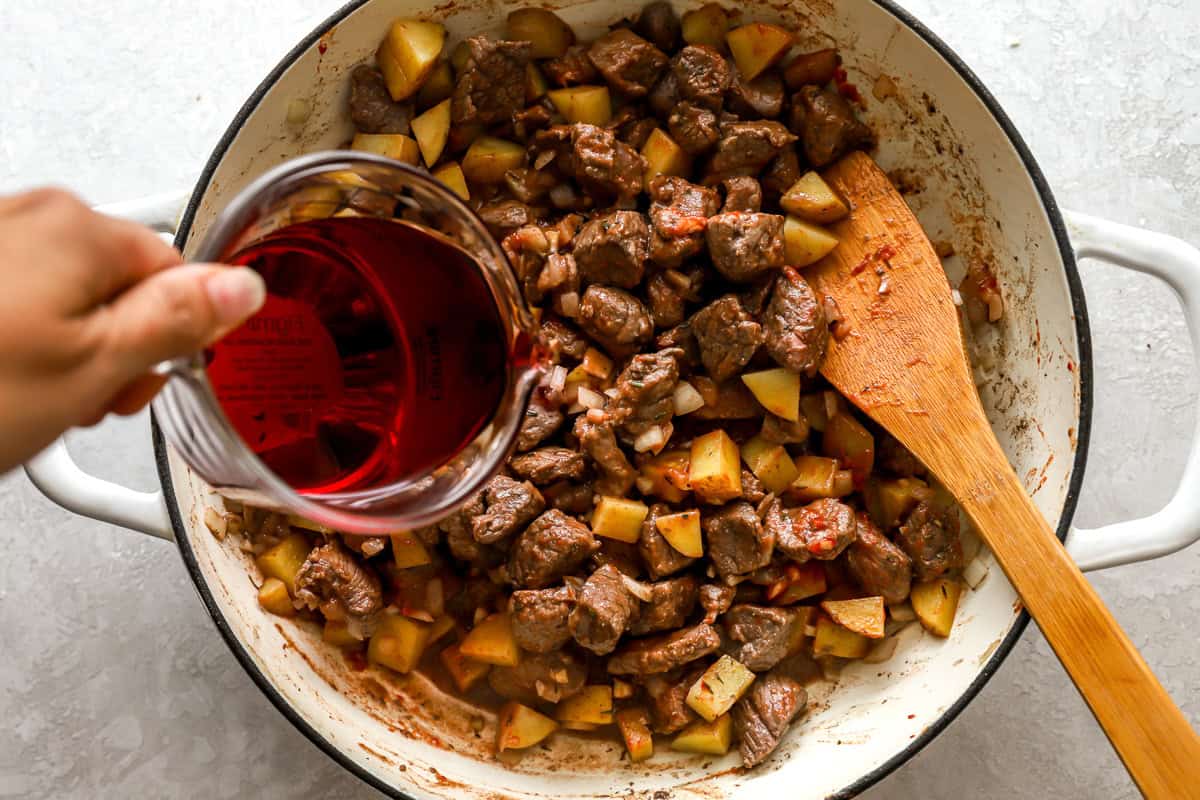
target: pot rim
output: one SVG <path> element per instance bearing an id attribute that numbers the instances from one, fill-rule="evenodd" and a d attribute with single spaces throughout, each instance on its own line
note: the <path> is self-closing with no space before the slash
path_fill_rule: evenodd
<path id="1" fill-rule="evenodd" d="M 869 0 L 914 32 L 943 58 L 982 102 L 1014 148 L 1033 183 L 1054 234 L 1065 273 L 1075 324 L 1079 381 L 1079 414 L 1072 470 L 1056 535 L 1064 541 L 1077 506 L 1090 442 L 1093 390 L 1092 346 L 1085 296 L 1073 251 L 1060 210 L 1043 173 L 1017 129 L 994 96 L 954 50 L 913 15 L 890 0 Z M 416 799 L 374 775 L 317 731 L 275 688 L 257 665 L 224 617 L 201 572 L 174 490 L 165 439 L 152 411 L 151 426 L 155 459 L 175 538 L 187 570 L 213 622 L 238 662 L 280 713 L 325 754 L 368 785 L 397 800 Z M 371 0 L 350 0 L 300 41 L 263 79 L 236 114 L 206 163 L 178 226 L 175 243 L 181 250 L 188 237 L 206 187 L 242 127 L 280 77 L 327 32 Z M 1031 619 L 1023 609 L 1015 623 L 967 689 L 938 718 L 892 758 L 829 796 L 827 800 L 849 800 L 874 785 L 910 759 L 950 725 L 983 688 L 1010 653 Z"/>

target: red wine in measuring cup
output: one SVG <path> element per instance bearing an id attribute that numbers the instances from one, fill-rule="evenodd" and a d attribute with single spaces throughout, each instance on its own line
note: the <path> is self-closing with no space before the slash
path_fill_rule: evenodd
<path id="1" fill-rule="evenodd" d="M 501 317 L 480 266 L 466 252 L 414 226 L 384 218 L 350 217 L 308 221 L 282 228 L 230 258 L 230 263 L 252 267 L 264 277 L 270 294 L 260 313 L 209 349 L 207 374 L 220 405 L 240 436 L 273 471 L 296 490 L 313 495 L 364 490 L 413 476 L 450 460 L 490 422 L 502 399 L 508 377 L 508 344 Z"/>

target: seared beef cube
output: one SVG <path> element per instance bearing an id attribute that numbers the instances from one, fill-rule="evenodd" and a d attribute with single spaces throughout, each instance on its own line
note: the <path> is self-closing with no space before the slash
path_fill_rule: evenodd
<path id="1" fill-rule="evenodd" d="M 697 667 L 682 675 L 649 675 L 644 681 L 645 692 L 650 702 L 650 708 L 653 732 L 660 734 L 673 734 L 684 728 L 698 717 L 686 702 L 687 695 L 691 687 L 703 672 L 703 667 Z"/>
<path id="2" fill-rule="evenodd" d="M 662 75 L 657 83 L 652 88 L 647 98 L 647 102 L 650 108 L 659 119 L 665 121 L 673 110 L 680 103 L 680 97 L 678 89 L 678 84 L 672 71 L 668 69 Z"/>
<path id="3" fill-rule="evenodd" d="M 952 507 L 939 514 L 928 502 L 922 501 L 913 509 L 905 523 L 900 526 L 897 536 L 897 543 L 911 559 L 914 576 L 920 581 L 929 580 L 963 567 L 963 554 L 959 533 L 958 509 Z"/>
<path id="4" fill-rule="evenodd" d="M 582 278 L 589 282 L 602 283 L 629 289 L 635 287 L 641 282 L 649 249 L 650 230 L 643 215 L 636 211 L 616 211 L 605 216 L 592 219 L 581 228 L 574 241 L 574 256 Z"/>
<path id="5" fill-rule="evenodd" d="M 639 108 L 630 108 L 631 117 L 614 127 L 619 140 L 640 152 L 653 131 L 659 127 L 658 122 L 652 117 L 642 116 L 645 112 Z"/>
<path id="6" fill-rule="evenodd" d="M 885 537 L 865 512 L 858 512 L 857 517 L 856 539 L 846 551 L 846 562 L 850 573 L 862 589 L 869 594 L 882 596 L 887 604 L 898 603 L 906 599 L 910 592 L 912 576 L 912 562 L 903 550 Z"/>
<path id="7" fill-rule="evenodd" d="M 334 538 L 325 544 L 311 551 L 297 573 L 295 581 L 296 590 L 295 599 L 296 605 L 319 611 L 329 619 L 345 619 L 359 637 L 367 633 L 372 619 L 383 607 L 381 582 L 372 569 L 349 552 Z"/>
<path id="8" fill-rule="evenodd" d="M 684 555 L 671 546 L 658 530 L 655 520 L 672 512 L 665 504 L 658 503 L 651 506 L 650 510 L 642 526 L 638 548 L 650 576 L 656 580 L 675 573 L 691 564 L 695 559 Z"/>
<path id="9" fill-rule="evenodd" d="M 873 145 L 874 138 L 870 129 L 856 118 L 848 102 L 836 91 L 815 86 L 805 86 L 792 97 L 790 128 L 800 136 L 807 160 L 814 168 L 821 168 L 833 162 L 851 150 L 868 148 Z"/>
<path id="10" fill-rule="evenodd" d="M 774 276 L 769 273 L 758 278 L 737 295 L 739 302 L 746 313 L 757 317 L 762 314 L 773 288 Z"/>
<path id="11" fill-rule="evenodd" d="M 498 41 L 481 35 L 467 38 L 468 56 L 464 69 L 456 82 L 452 100 L 452 120 L 457 125 L 475 124 L 490 125 L 509 121 L 513 114 L 525 108 L 525 80 L 526 68 L 532 58 L 530 42 Z"/>
<path id="12" fill-rule="evenodd" d="M 545 502 L 538 490 L 528 482 L 520 483 L 504 475 L 497 475 L 487 485 L 483 493 L 487 511 L 472 519 L 472 534 L 476 541 L 482 544 L 492 544 L 506 539 L 527 525 L 545 509 Z"/>
<path id="13" fill-rule="evenodd" d="M 671 68 L 677 83 L 679 92 L 683 98 L 715 111 L 719 111 L 723 105 L 725 92 L 729 89 L 732 79 L 732 72 L 728 63 L 718 51 L 706 45 L 688 45 L 678 52 L 671 61 Z"/>
<path id="14" fill-rule="evenodd" d="M 610 354 L 619 359 L 623 358 L 635 352 L 648 343 L 653 335 L 653 324 L 648 311 L 636 297 L 624 290 L 594 284 L 588 287 L 581 300 L 578 320 L 585 333 Z"/>
<path id="15" fill-rule="evenodd" d="M 744 575 L 767 565 L 770 561 L 775 543 L 764 529 L 753 507 L 745 501 L 736 501 L 703 518 L 702 525 L 706 538 L 710 560 L 722 579 Z"/>
<path id="16" fill-rule="evenodd" d="M 630 633 L 636 636 L 676 629 L 684 625 L 695 606 L 698 593 L 698 581 L 691 575 L 651 584 L 651 599 L 642 604 L 638 616 L 634 619 L 630 628 Z"/>
<path id="17" fill-rule="evenodd" d="M 686 321 L 662 333 L 655 339 L 655 345 L 660 348 L 675 348 L 681 350 L 684 354 L 680 360 L 680 365 L 696 371 L 701 366 L 698 342 L 690 328 L 690 324 Z"/>
<path id="18" fill-rule="evenodd" d="M 727 612 L 733 604 L 736 592 L 736 587 L 720 584 L 705 584 L 699 588 L 698 596 L 699 602 L 705 613 L 703 622 L 710 624 L 714 623 L 719 616 Z"/>
<path id="19" fill-rule="evenodd" d="M 823 308 L 806 279 L 791 267 L 785 267 L 775 282 L 775 289 L 764 315 L 763 323 L 768 352 L 779 365 L 799 373 L 814 375 L 822 362 L 829 341 L 829 333 Z"/>
<path id="20" fill-rule="evenodd" d="M 789 609 L 767 607 L 745 604 L 740 604 L 732 607 L 721 619 L 725 634 L 725 652 L 751 670 L 757 672 L 764 672 L 774 667 L 787 656 L 789 647 L 803 636 L 799 614 Z"/>
<path id="21" fill-rule="evenodd" d="M 703 376 L 692 375 L 690 381 L 704 397 L 706 404 L 691 415 L 693 419 L 703 420 L 724 419 L 750 419 L 760 417 L 764 411 L 742 380 L 734 379 L 718 384 Z"/>
<path id="22" fill-rule="evenodd" d="M 840 501 L 830 498 L 822 498 L 789 512 L 792 522 L 786 536 L 777 539 L 776 546 L 787 557 L 802 563 L 812 558 L 823 560 L 832 560 L 842 553 L 856 538 L 857 524 L 853 509 Z"/>
<path id="23" fill-rule="evenodd" d="M 521 227 L 532 224 L 536 221 L 536 217 L 528 205 L 517 200 L 496 200 L 483 204 L 477 211 L 478 215 L 493 236 L 501 239 Z"/>
<path id="24" fill-rule="evenodd" d="M 680 378 L 676 357 L 683 354 L 676 350 L 664 350 L 656 353 L 647 353 L 634 356 L 618 376 L 615 387 L 617 391 L 609 410 L 613 418 L 629 434 L 635 436 L 670 421 L 674 413 L 673 394 Z"/>
<path id="25" fill-rule="evenodd" d="M 588 49 L 586 45 L 578 44 L 569 47 L 563 56 L 547 60 L 541 63 L 541 70 L 550 82 L 560 87 L 565 87 L 593 83 L 599 78 L 599 74 L 588 56 Z"/>
<path id="26" fill-rule="evenodd" d="M 546 257 L 545 263 L 538 277 L 536 286 L 539 292 L 573 292 L 578 293 L 580 288 L 580 278 L 576 262 L 572 254 L 552 253 Z"/>
<path id="27" fill-rule="evenodd" d="M 739 750 L 745 767 L 750 768 L 760 764 L 776 748 L 793 720 L 804 711 L 807 701 L 807 693 L 799 683 L 781 672 L 772 672 L 757 679 L 743 698 L 736 703 L 732 711 L 734 728 L 740 743 Z"/>
<path id="28" fill-rule="evenodd" d="M 516 667 L 495 666 L 488 672 L 488 682 L 492 689 L 502 697 L 535 707 L 540 702 L 555 703 L 579 693 L 585 683 L 587 671 L 583 663 L 570 653 L 561 650 L 542 654 L 525 654 Z"/>
<path id="29" fill-rule="evenodd" d="M 644 158 L 633 148 L 617 139 L 612 131 L 579 122 L 571 127 L 572 164 L 576 178 L 585 192 L 597 200 L 614 198 L 618 200 L 635 198 L 642 190 L 646 163 Z"/>
<path id="30" fill-rule="evenodd" d="M 555 433 L 564 421 L 564 416 L 560 411 L 547 408 L 541 404 L 538 400 L 534 399 L 528 405 L 517 440 L 516 449 L 521 452 L 532 449 Z"/>
<path id="31" fill-rule="evenodd" d="M 550 653 L 563 647 L 571 638 L 568 622 L 568 617 L 575 603 L 575 593 L 568 587 L 564 586 L 552 589 L 532 590 L 519 590 L 512 593 L 509 605 L 511 623 L 514 639 L 523 650 L 534 653 Z"/>
<path id="32" fill-rule="evenodd" d="M 784 194 L 801 178 L 803 173 L 801 169 L 799 159 L 794 145 L 789 145 L 782 150 L 767 166 L 760 176 L 762 188 L 768 195 L 778 198 Z"/>
<path id="33" fill-rule="evenodd" d="M 726 179 L 723 183 L 725 190 L 725 201 L 722 211 L 726 213 L 731 212 L 759 212 L 762 204 L 762 190 L 757 180 L 747 176 L 739 176 Z"/>
<path id="34" fill-rule="evenodd" d="M 530 106 L 514 114 L 512 122 L 514 133 L 517 139 L 527 143 L 532 138 L 536 132 L 549 126 L 552 120 L 552 113 L 545 103 L 536 105 Z"/>
<path id="35" fill-rule="evenodd" d="M 682 178 L 670 176 L 657 176 L 651 182 L 649 188 L 652 202 L 649 213 L 653 229 L 650 248 L 650 259 L 659 266 L 670 268 L 678 267 L 687 259 L 700 253 L 704 246 L 704 233 L 709 219 L 719 208 L 719 196 L 715 190 L 693 184 Z"/>
<path id="36" fill-rule="evenodd" d="M 476 542 L 472 534 L 472 520 L 485 511 L 482 494 L 476 494 L 461 508 L 437 522 L 437 527 L 445 536 L 447 544 L 453 557 L 459 560 L 474 564 L 480 559 L 489 548 Z"/>
<path id="37" fill-rule="evenodd" d="M 588 526 L 554 509 L 545 512 L 531 523 L 517 538 L 510 552 L 507 570 L 514 584 L 523 588 L 544 588 L 579 568 L 598 546 Z"/>
<path id="38" fill-rule="evenodd" d="M 582 515 L 592 510 L 594 495 L 594 488 L 589 484 L 576 484 L 565 482 L 553 484 L 542 489 L 542 494 L 551 508 L 555 508 L 572 515 Z"/>
<path id="39" fill-rule="evenodd" d="M 597 537 L 601 544 L 600 548 L 592 557 L 588 565 L 591 571 L 610 565 L 630 578 L 639 579 L 642 574 L 642 564 L 636 546 L 633 544 L 604 537 Z"/>
<path id="40" fill-rule="evenodd" d="M 360 65 L 354 69 L 351 75 L 350 114 L 357 131 L 369 134 L 409 134 L 412 111 L 410 104 L 393 102 L 382 74 L 375 68 L 365 65 Z"/>
<path id="41" fill-rule="evenodd" d="M 772 119 L 778 117 L 782 112 L 784 100 L 784 86 L 781 77 L 774 70 L 768 70 L 750 81 L 745 81 L 735 69 L 727 102 L 731 111 L 745 119 L 767 118 Z"/>
<path id="42" fill-rule="evenodd" d="M 579 415 L 573 429 L 582 450 L 591 458 L 600 473 L 600 477 L 595 483 L 595 488 L 598 494 L 619 497 L 623 496 L 633 487 L 637 473 L 616 441 L 616 436 L 611 422 L 595 423 L 588 420 L 587 415 Z"/>
<path id="43" fill-rule="evenodd" d="M 743 309 L 735 295 L 727 295 L 710 304 L 693 315 L 690 321 L 690 327 L 699 344 L 701 360 L 708 374 L 716 381 L 724 381 L 738 374 L 750 360 L 763 342 L 762 327 Z"/>
<path id="44" fill-rule="evenodd" d="M 509 463 L 510 468 L 520 477 L 529 481 L 538 486 L 542 486 L 562 480 L 577 479 L 582 478 L 586 470 L 585 458 L 581 452 L 561 447 L 546 447 L 522 455 L 513 457 Z"/>
<path id="45" fill-rule="evenodd" d="M 598 655 L 606 655 L 615 649 L 622 635 L 628 628 L 638 609 L 638 601 L 628 590 L 620 571 L 611 565 L 605 565 L 591 574 L 584 585 L 569 618 L 569 626 L 572 636 L 579 645 Z"/>
<path id="46" fill-rule="evenodd" d="M 685 298 L 678 287 L 674 285 L 668 276 L 662 273 L 658 273 L 651 277 L 646 285 L 646 294 L 655 328 L 669 328 L 679 324 L 683 321 L 685 312 Z"/>
<path id="47" fill-rule="evenodd" d="M 715 652 L 720 647 L 720 636 L 711 625 L 700 624 L 692 627 L 681 629 L 665 635 L 636 640 L 627 644 L 608 659 L 607 668 L 609 673 L 619 675 L 627 674 L 644 675 L 667 672 Z"/>
<path id="48" fill-rule="evenodd" d="M 722 126 L 720 139 L 717 144 L 717 150 L 709 164 L 707 183 L 718 182 L 727 177 L 742 175 L 756 175 L 786 148 L 796 141 L 796 137 L 782 124 L 772 121 L 730 123 Z"/>
<path id="49" fill-rule="evenodd" d="M 784 241 L 783 236 L 784 216 L 762 213 L 732 212 L 719 214 L 709 219 L 706 234 L 709 253 L 714 267 L 724 276 L 735 281 L 746 281 L 771 269 L 781 267 L 785 261 Z"/>
<path id="50" fill-rule="evenodd" d="M 789 421 L 768 412 L 764 417 L 762 428 L 760 434 L 766 441 L 781 445 L 805 443 L 809 439 L 810 427 L 806 418 L 802 416 L 796 421 Z"/>
<path id="51" fill-rule="evenodd" d="M 764 503 L 760 500 L 757 510 L 763 521 L 764 528 L 769 536 L 773 537 L 777 547 L 782 539 L 786 539 L 791 533 L 792 520 L 790 515 L 786 513 L 781 501 L 776 497 L 772 496 L 770 500 Z M 758 572 L 772 572 L 783 565 L 776 560 L 764 570 Z M 773 582 L 780 576 L 772 575 L 764 581 L 755 581 L 765 585 Z"/>
<path id="52" fill-rule="evenodd" d="M 654 44 L 657 48 L 665 53 L 673 52 L 679 45 L 681 37 L 681 24 L 670 3 L 660 0 L 656 0 L 643 8 L 634 25 L 634 31 Z"/>
<path id="53" fill-rule="evenodd" d="M 756 505 L 764 499 L 767 493 L 763 484 L 750 470 L 743 466 L 741 469 L 742 498 L 752 504 Z"/>
<path id="54" fill-rule="evenodd" d="M 667 56 L 650 42 L 628 29 L 617 28 L 592 43 L 588 51 L 588 57 L 610 86 L 619 93 L 633 98 L 644 97 L 656 82 L 667 65 Z"/>
<path id="55" fill-rule="evenodd" d="M 554 317 L 545 317 L 539 328 L 538 339 L 553 354 L 578 360 L 582 358 L 586 352 L 588 343 L 584 337 L 570 325 Z"/>
<path id="56" fill-rule="evenodd" d="M 720 138 L 720 130 L 717 116 L 712 110 L 688 101 L 678 103 L 669 113 L 667 122 L 669 135 L 685 152 L 693 156 L 702 154 L 714 147 Z"/>
<path id="57" fill-rule="evenodd" d="M 918 459 L 894 437 L 885 432 L 876 441 L 876 465 L 890 473 L 902 477 L 915 477 L 925 475 L 927 471 Z"/>

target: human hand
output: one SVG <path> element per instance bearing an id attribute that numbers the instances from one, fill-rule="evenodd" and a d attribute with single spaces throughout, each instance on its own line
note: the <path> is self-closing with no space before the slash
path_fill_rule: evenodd
<path id="1" fill-rule="evenodd" d="M 201 264 L 183 265 L 180 253 L 147 228 L 93 212 L 74 196 L 59 190 L 45 189 L 0 199 L 0 472 L 29 459 L 70 427 L 96 424 L 109 413 L 132 414 L 148 404 L 166 379 L 150 372 L 160 362 L 200 350 L 241 323 L 261 307 L 266 295 L 263 280 L 250 269 Z"/>

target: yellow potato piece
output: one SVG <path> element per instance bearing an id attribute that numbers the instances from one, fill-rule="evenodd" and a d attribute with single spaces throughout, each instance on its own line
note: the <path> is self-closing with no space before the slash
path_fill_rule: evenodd
<path id="1" fill-rule="evenodd" d="M 602 496 L 597 503 L 592 516 L 591 529 L 596 535 L 628 543 L 637 542 L 640 537 L 642 523 L 648 513 L 648 508 L 644 503 L 622 498 Z"/>
<path id="2" fill-rule="evenodd" d="M 780 60 L 793 44 L 793 37 L 790 32 L 778 26 L 765 23 L 751 23 L 730 31 L 725 37 L 743 80 L 750 81 Z"/>
<path id="3" fill-rule="evenodd" d="M 458 162 L 449 162 L 432 171 L 432 176 L 444 184 L 464 201 L 469 201 L 470 195 L 464 174 Z"/>
<path id="4" fill-rule="evenodd" d="M 440 157 L 447 141 L 451 119 L 451 102 L 448 98 L 412 120 L 411 127 L 426 166 L 432 167 Z"/>
<path id="5" fill-rule="evenodd" d="M 520 144 L 489 136 L 481 136 L 472 142 L 461 162 L 461 168 L 466 178 L 473 183 L 492 184 L 501 182 L 508 170 L 520 167 L 524 160 L 525 150 Z"/>
<path id="6" fill-rule="evenodd" d="M 557 729 L 558 725 L 555 721 L 524 705 L 514 702 L 508 702 L 501 708 L 498 717 L 497 749 L 501 752 L 505 750 L 523 749 L 538 744 Z"/>
<path id="7" fill-rule="evenodd" d="M 824 615 L 817 620 L 813 649 L 814 655 L 830 655 L 845 658 L 861 658 L 869 652 L 872 640 L 839 625 Z"/>
<path id="8" fill-rule="evenodd" d="M 913 609 L 923 627 L 935 635 L 944 638 L 950 635 L 963 587 L 958 580 L 949 578 L 939 578 L 930 581 L 914 584 L 909 598 Z"/>
<path id="9" fill-rule="evenodd" d="M 454 89 L 454 73 L 449 63 L 443 60 L 439 60 L 417 94 L 416 102 L 419 109 L 428 109 L 451 97 Z"/>
<path id="10" fill-rule="evenodd" d="M 742 491 L 739 453 L 736 445 L 724 430 L 716 430 L 696 438 L 692 443 L 689 476 L 690 485 L 698 498 L 705 502 L 717 504 L 723 503 L 740 496 Z"/>
<path id="11" fill-rule="evenodd" d="M 653 178 L 660 175 L 677 176 L 686 176 L 691 170 L 691 159 L 683 149 L 665 132 L 656 127 L 650 134 L 642 148 L 641 154 L 646 159 L 647 165 L 645 173 L 644 184 L 647 191 Z"/>
<path id="12" fill-rule="evenodd" d="M 526 102 L 532 104 L 546 94 L 549 89 L 549 85 L 545 77 L 535 64 L 530 63 L 526 65 L 526 73 L 525 77 L 526 87 Z"/>
<path id="13" fill-rule="evenodd" d="M 723 655 L 704 672 L 691 687 L 686 697 L 686 704 L 709 723 L 730 710 L 755 680 L 755 674 L 745 666 L 728 655 Z"/>
<path id="14" fill-rule="evenodd" d="M 810 265 L 818 261 L 834 249 L 838 243 L 837 238 L 824 229 L 803 221 L 789 214 L 785 219 L 784 231 L 785 249 L 785 256 L 788 264 L 797 268 Z"/>
<path id="15" fill-rule="evenodd" d="M 880 639 L 884 637 L 885 614 L 884 599 L 878 595 L 873 597 L 839 600 L 825 600 L 820 605 L 833 621 L 849 630 L 872 639 Z"/>
<path id="16" fill-rule="evenodd" d="M 448 615 L 443 614 L 435 619 L 431 624 L 430 629 L 429 643 L 432 644 L 440 639 L 456 627 L 455 620 Z"/>
<path id="17" fill-rule="evenodd" d="M 510 619 L 508 613 L 495 613 L 484 619 L 470 631 L 460 644 L 460 649 L 463 655 L 469 658 L 486 663 L 501 666 L 516 666 L 520 659 L 520 652 L 512 631 Z"/>
<path id="18" fill-rule="evenodd" d="M 613 696 L 612 687 L 607 685 L 584 686 L 580 692 L 559 702 L 555 711 L 555 718 L 562 723 L 579 723 L 597 726 L 611 724 L 613 720 Z"/>
<path id="19" fill-rule="evenodd" d="M 800 414 L 800 394 L 801 380 L 799 374 L 785 368 L 775 368 L 762 371 L 742 374 L 741 379 L 762 406 L 774 414 L 788 421 L 798 421 Z"/>
<path id="20" fill-rule="evenodd" d="M 874 479 L 867 487 L 866 498 L 874 520 L 881 528 L 888 529 L 897 526 L 921 500 L 930 498 L 934 493 L 923 480 L 916 478 Z"/>
<path id="21" fill-rule="evenodd" d="M 491 665 L 486 663 L 467 658 L 462 655 L 459 645 L 453 644 L 443 649 L 439 654 L 441 662 L 448 672 L 460 692 L 466 693 L 491 670 Z"/>
<path id="22" fill-rule="evenodd" d="M 608 88 L 604 86 L 576 86 L 566 88 L 551 90 L 546 93 L 555 107 L 568 123 L 584 123 L 604 127 L 612 118 L 612 104 Z"/>
<path id="23" fill-rule="evenodd" d="M 377 52 L 376 59 L 393 100 L 402 101 L 416 94 L 434 69 L 444 44 L 446 33 L 442 24 L 412 19 L 399 19 L 393 23 Z"/>
<path id="24" fill-rule="evenodd" d="M 728 752 L 732 739 L 732 719 L 727 713 L 712 721 L 699 721 L 687 727 L 672 740 L 671 747 L 676 751 L 720 756 Z"/>
<path id="25" fill-rule="evenodd" d="M 270 613 L 282 616 L 292 616 L 295 612 L 286 584 L 282 580 L 272 577 L 265 580 L 258 592 L 258 600 L 261 606 Z"/>
<path id="26" fill-rule="evenodd" d="M 421 657 L 428 642 L 431 625 L 404 616 L 389 614 L 381 617 L 374 634 L 368 644 L 367 657 L 370 662 L 384 666 L 401 673 L 406 673 L 415 668 Z"/>
<path id="27" fill-rule="evenodd" d="M 414 165 L 418 165 L 420 158 L 420 149 L 416 141 L 408 136 L 400 134 L 369 134 L 357 133 L 354 138 L 351 145 L 352 150 L 377 154 L 398 161 Z"/>
<path id="28" fill-rule="evenodd" d="M 256 563 L 265 578 L 276 578 L 285 585 L 290 596 L 295 597 L 295 581 L 297 573 L 306 560 L 311 548 L 307 539 L 303 534 L 292 532 L 278 543 L 261 554 L 256 559 Z"/>
<path id="29" fill-rule="evenodd" d="M 426 565 L 431 563 L 432 559 L 422 542 L 410 531 L 402 531 L 391 535 L 392 550 L 396 565 L 400 568 L 408 568 Z"/>
<path id="30" fill-rule="evenodd" d="M 532 57 L 536 59 L 555 58 L 562 56 L 575 41 L 575 35 L 570 26 L 554 13 L 545 9 L 525 8 L 511 12 L 507 17 L 505 38 L 512 41 L 529 41 L 532 46 Z"/>
<path id="31" fill-rule="evenodd" d="M 706 45 L 718 50 L 724 50 L 726 35 L 729 29 L 729 18 L 723 8 L 715 3 L 709 3 L 700 8 L 685 13 L 681 20 L 681 31 L 683 40 L 688 44 Z"/>
<path id="32" fill-rule="evenodd" d="M 643 494 L 651 494 L 673 503 L 682 502 L 690 488 L 689 477 L 690 459 L 690 451 L 673 450 L 664 452 L 642 464 L 638 485 Z"/>
<path id="33" fill-rule="evenodd" d="M 785 448 L 781 445 L 776 445 L 761 455 L 752 471 L 770 492 L 778 494 L 783 492 L 789 488 L 798 476 L 799 472 L 793 460 Z"/>
<path id="34" fill-rule="evenodd" d="M 814 171 L 809 171 L 794 183 L 781 198 L 780 203 L 784 210 L 802 220 L 818 224 L 829 224 L 849 215 L 849 207 L 824 180 Z"/>
<path id="35" fill-rule="evenodd" d="M 339 620 L 326 620 L 323 628 L 322 639 L 327 643 L 343 649 L 358 647 L 363 642 L 351 634 L 346 623 Z"/>
<path id="36" fill-rule="evenodd" d="M 623 708 L 615 714 L 615 719 L 632 763 L 637 763 L 647 759 L 653 755 L 653 737 L 649 725 L 649 716 L 645 709 L 638 707 Z"/>
<path id="37" fill-rule="evenodd" d="M 835 459 L 806 455 L 797 457 L 794 462 L 798 475 L 786 491 L 790 498 L 803 502 L 808 502 L 816 499 L 836 496 L 834 484 L 839 465 Z"/>
<path id="38" fill-rule="evenodd" d="M 700 511 L 691 510 L 658 517 L 655 521 L 656 528 L 673 548 L 681 554 L 688 557 L 697 558 L 704 556 Z"/>

